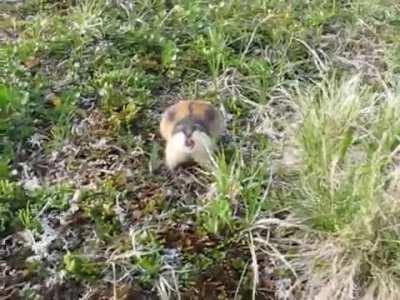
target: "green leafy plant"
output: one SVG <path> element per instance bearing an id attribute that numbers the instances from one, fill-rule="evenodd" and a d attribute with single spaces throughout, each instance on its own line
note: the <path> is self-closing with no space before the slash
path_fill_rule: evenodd
<path id="1" fill-rule="evenodd" d="M 0 180 L 0 235 L 8 232 L 12 226 L 16 225 L 15 217 L 18 210 L 22 208 L 26 205 L 27 198 L 24 192 L 17 183 L 7 180 Z"/>
<path id="2" fill-rule="evenodd" d="M 0 84 L 0 139 L 0 148 L 4 147 L 5 139 L 9 139 L 11 140 L 15 138 L 17 131 L 19 139 L 23 139 L 31 134 L 33 129 L 30 123 L 31 121 L 29 117 L 27 108 L 28 98 L 26 94 L 18 91 L 11 87 L 7 86 L 3 84 Z"/>
<path id="3" fill-rule="evenodd" d="M 203 225 L 207 231 L 211 233 L 216 234 L 220 233 L 227 225 L 230 225 L 232 218 L 232 210 L 231 205 L 229 200 L 223 197 L 219 197 L 221 198 L 214 199 L 204 212 L 203 216 L 204 222 L 203 220 Z"/>
<path id="4" fill-rule="evenodd" d="M 111 182 L 105 182 L 100 192 L 89 193 L 81 204 L 82 208 L 85 213 L 94 223 L 96 232 L 100 239 L 105 240 L 110 240 L 114 236 L 120 232 L 120 224 L 115 214 L 114 207 L 117 196 L 118 198 L 118 193 L 112 186 Z"/>
<path id="5" fill-rule="evenodd" d="M 69 276 L 77 280 L 93 281 L 100 276 L 102 269 L 101 263 L 95 262 L 86 256 L 76 253 L 69 252 L 64 255 L 63 261 L 64 263 L 64 268 Z"/>
<path id="6" fill-rule="evenodd" d="M 18 210 L 18 216 L 19 220 L 23 227 L 29 230 L 36 232 L 40 232 L 41 230 L 41 225 L 37 218 L 36 219 L 36 215 L 34 211 L 34 207 L 31 207 L 28 202 L 26 208 L 21 208 L 23 209 Z"/>

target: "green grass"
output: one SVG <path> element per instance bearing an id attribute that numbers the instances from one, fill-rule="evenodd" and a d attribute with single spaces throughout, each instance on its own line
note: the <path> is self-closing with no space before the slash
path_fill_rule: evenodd
<path id="1" fill-rule="evenodd" d="M 60 283 L 73 299 L 93 292 L 94 297 L 122 298 L 125 293 L 150 294 L 162 299 L 276 299 L 288 294 L 297 299 L 396 299 L 400 291 L 399 222 L 399 170 L 400 110 L 399 83 L 400 9 L 395 1 L 385 0 L 364 1 L 283 1 L 279 0 L 177 1 L 146 0 L 134 1 L 49 1 L 29 0 L 20 5 L 0 3 L 0 10 L 8 15 L 0 17 L 0 233 L 8 252 L 4 260 L 9 268 L 31 274 L 27 279 L 10 279 L 6 290 L 31 299 L 43 299 L 43 284 L 53 294 Z M 165 108 L 181 98 L 204 98 L 224 110 L 228 119 L 228 134 L 215 157 L 214 169 L 209 170 L 190 169 L 172 176 L 162 164 L 163 143 L 158 133 L 160 115 Z M 6 242 L 17 232 L 28 241 L 28 251 Z"/>

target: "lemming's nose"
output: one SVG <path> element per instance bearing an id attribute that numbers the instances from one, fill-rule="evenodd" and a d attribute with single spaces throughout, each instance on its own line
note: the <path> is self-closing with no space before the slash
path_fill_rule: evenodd
<path id="1" fill-rule="evenodd" d="M 189 127 L 187 127 L 186 129 L 185 127 L 184 133 L 186 137 L 191 137 L 191 136 L 193 132 L 193 128 Z"/>
<path id="2" fill-rule="evenodd" d="M 193 140 L 188 138 L 188 139 L 185 140 L 185 145 L 190 148 L 193 148 L 195 144 L 195 142 Z"/>

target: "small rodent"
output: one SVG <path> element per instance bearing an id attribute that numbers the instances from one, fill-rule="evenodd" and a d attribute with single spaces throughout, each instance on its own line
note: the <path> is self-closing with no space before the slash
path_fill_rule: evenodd
<path id="1" fill-rule="evenodd" d="M 210 156 L 215 148 L 217 139 L 220 137 L 224 128 L 224 121 L 222 115 L 216 108 L 206 101 L 198 100 L 186 101 L 188 100 L 182 100 L 167 108 L 162 116 L 160 124 L 160 131 L 162 138 L 166 141 L 165 154 L 165 163 L 169 169 L 173 170 L 180 165 L 190 162 L 194 162 L 200 165 L 204 165 L 210 162 Z"/>

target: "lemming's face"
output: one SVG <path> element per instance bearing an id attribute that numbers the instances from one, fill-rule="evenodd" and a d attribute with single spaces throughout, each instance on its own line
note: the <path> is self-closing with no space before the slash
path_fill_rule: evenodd
<path id="1" fill-rule="evenodd" d="M 186 151 L 192 152 L 197 150 L 195 149 L 202 145 L 202 140 L 207 139 L 208 135 L 206 131 L 205 126 L 202 121 L 193 119 L 188 117 L 180 121 L 175 127 L 173 131 L 173 134 L 177 140 L 181 139 L 181 145 L 182 149 L 186 149 Z"/>
<path id="2" fill-rule="evenodd" d="M 192 154 L 197 152 L 201 152 L 208 151 L 205 149 L 210 149 L 212 141 L 207 134 L 202 131 L 194 130 L 190 136 L 186 136 L 184 132 L 180 131 L 174 134 L 170 142 L 174 145 L 174 147 L 177 151 L 186 153 L 187 154 Z"/>

